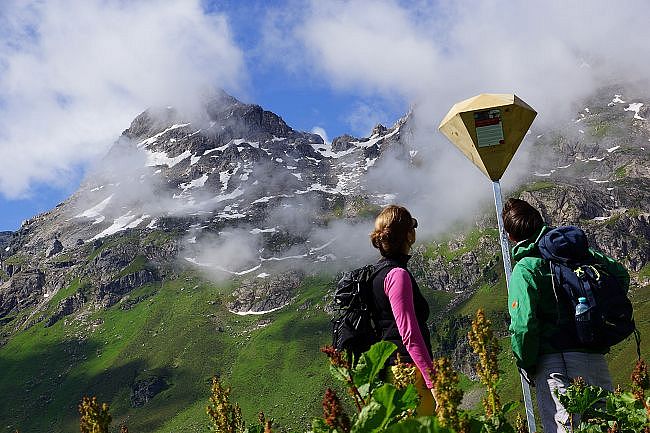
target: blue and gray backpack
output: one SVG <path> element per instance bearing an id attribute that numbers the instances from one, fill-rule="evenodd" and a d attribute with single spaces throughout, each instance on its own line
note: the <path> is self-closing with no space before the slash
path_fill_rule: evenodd
<path id="1" fill-rule="evenodd" d="M 572 226 L 562 226 L 551 230 L 541 237 L 538 246 L 542 258 L 548 261 L 553 279 L 553 288 L 556 298 L 568 300 L 572 309 L 565 314 L 575 325 L 575 330 L 579 343 L 589 348 L 606 349 L 622 341 L 634 332 L 639 346 L 638 333 L 635 326 L 632 305 L 627 295 L 627 289 L 619 279 L 608 273 L 604 266 L 594 260 L 588 250 L 588 242 L 585 234 L 580 228 Z M 587 310 L 579 315 L 573 314 L 580 298 L 586 298 Z"/>

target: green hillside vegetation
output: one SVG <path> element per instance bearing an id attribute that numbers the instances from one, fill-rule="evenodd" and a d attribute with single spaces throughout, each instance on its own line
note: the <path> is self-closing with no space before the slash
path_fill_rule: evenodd
<path id="1" fill-rule="evenodd" d="M 203 281 L 195 275 L 187 274 L 173 281 L 144 286 L 132 292 L 129 299 L 143 299 L 134 305 L 122 301 L 106 310 L 95 311 L 77 321 L 61 320 L 47 329 L 42 322 L 18 334 L 0 349 L 0 393 L 14 396 L 16 404 L 0 406 L 0 417 L 12 432 L 17 427 L 22 432 L 69 432 L 78 430 L 77 404 L 83 395 L 96 395 L 101 401 L 110 401 L 115 425 L 127 420 L 131 431 L 205 431 L 205 391 L 213 374 L 221 376 L 236 388 L 235 396 L 252 422 L 258 410 L 264 409 L 283 425 L 297 425 L 298 419 L 308 420 L 320 411 L 320 391 L 327 382 L 327 373 L 321 367 L 319 348 L 329 341 L 329 318 L 319 309 L 297 307 L 320 304 L 329 280 L 318 277 L 308 278 L 294 303 L 283 310 L 262 316 L 238 316 L 227 311 L 225 303 L 232 289 L 230 285 L 218 286 Z M 130 407 L 131 383 L 162 376 L 166 388 L 145 405 L 137 408 Z M 81 288 L 80 281 L 75 281 L 51 301 L 56 301 Z"/>
<path id="2" fill-rule="evenodd" d="M 333 282 L 332 275 L 319 275 L 306 278 L 292 303 L 275 312 L 259 315 L 240 316 L 227 311 L 227 305 L 238 282 L 218 284 L 207 282 L 198 274 L 187 272 L 174 279 L 140 287 L 111 308 L 87 311 L 63 318 L 48 328 L 42 321 L 15 335 L 0 350 L 0 394 L 12 397 L 12 405 L 0 405 L 1 431 L 13 432 L 17 427 L 22 432 L 69 432 L 78 430 L 77 405 L 83 395 L 96 395 L 99 400 L 110 402 L 114 427 L 125 421 L 132 432 L 207 432 L 205 409 L 211 376 L 216 375 L 233 388 L 232 397 L 241 407 L 246 423 L 255 423 L 258 411 L 263 411 L 283 429 L 306 431 L 313 417 L 320 415 L 322 396 L 327 387 L 346 392 L 328 374 L 319 348 L 330 342 L 329 317 L 324 311 Z M 485 309 L 501 345 L 499 363 L 502 373 L 499 390 L 505 401 L 520 400 L 519 380 L 507 337 L 507 298 L 501 261 L 490 267 L 499 277 L 495 284 L 480 282 L 473 295 L 449 312 L 449 304 L 455 295 L 422 288 L 431 306 L 434 349 L 438 355 L 450 355 L 458 343 L 466 339 L 471 319 L 478 308 Z M 452 250 L 448 241 L 426 244 L 426 255 L 451 261 L 477 248 L 483 235 L 497 240 L 496 229 L 472 230 L 460 240 L 460 247 Z M 608 357 L 615 383 L 627 383 L 636 358 L 634 342 L 630 339 L 613 349 Z M 638 326 L 645 338 L 650 335 L 650 293 L 646 285 L 631 289 Z M 74 279 L 51 298 L 45 310 L 36 315 L 46 318 L 54 312 L 60 301 L 80 291 L 86 293 L 90 288 L 87 281 Z M 162 390 L 143 406 L 133 407 L 131 403 L 132 383 L 162 382 Z M 479 383 L 462 374 L 460 384 L 467 394 L 465 406 L 478 410 L 482 391 Z M 119 275 L 124 275 L 148 267 L 146 259 L 138 255 Z M 11 322 L 5 322 L 0 328 L 3 333 L 10 331 Z M 648 282 L 647 265 L 638 274 Z M 643 357 L 649 357 L 648 344 L 643 344 Z M 490 258 L 479 257 L 482 264 Z"/>

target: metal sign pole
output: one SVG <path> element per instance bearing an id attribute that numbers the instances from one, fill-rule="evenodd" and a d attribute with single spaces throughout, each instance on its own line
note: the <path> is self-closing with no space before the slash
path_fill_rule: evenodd
<path id="1" fill-rule="evenodd" d="M 496 212 L 498 224 L 500 241 L 502 253 L 504 269 L 506 278 L 506 287 L 509 292 L 509 284 L 512 268 L 509 249 L 508 238 L 504 228 L 503 220 L 502 216 L 503 206 L 501 188 L 499 181 L 492 181 L 493 188 Z M 529 433 L 536 433 L 536 426 L 533 409 L 529 384 L 520 373 L 520 379 L 525 407 L 528 429 Z"/>
<path id="2" fill-rule="evenodd" d="M 538 113 L 514 94 L 480 94 L 455 104 L 441 122 L 438 129 L 474 164 L 493 182 L 494 195 L 506 281 L 508 286 L 512 270 L 507 239 L 501 214 L 503 206 L 499 181 Z M 536 428 L 529 387 L 524 377 L 520 374 L 529 432 L 536 433 Z"/>

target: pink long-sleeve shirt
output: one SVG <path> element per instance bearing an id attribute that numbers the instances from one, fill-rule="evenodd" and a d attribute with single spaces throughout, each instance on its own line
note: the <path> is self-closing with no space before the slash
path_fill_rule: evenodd
<path id="1" fill-rule="evenodd" d="M 432 388 L 433 384 L 429 376 L 433 366 L 431 357 L 429 354 L 416 317 L 413 299 L 413 291 L 409 273 L 403 268 L 396 267 L 389 271 L 384 281 L 384 292 L 388 296 L 393 314 L 397 325 L 398 330 L 404 345 L 423 377 L 428 388 Z"/>

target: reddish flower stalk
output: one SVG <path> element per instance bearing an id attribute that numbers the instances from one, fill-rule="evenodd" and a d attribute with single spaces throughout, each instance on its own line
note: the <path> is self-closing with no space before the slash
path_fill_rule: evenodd
<path id="1" fill-rule="evenodd" d="M 324 418 L 327 425 L 336 430 L 343 433 L 348 433 L 350 430 L 350 420 L 343 410 L 339 399 L 335 392 L 329 388 L 327 388 L 323 401 L 323 408 Z"/>
<path id="2" fill-rule="evenodd" d="M 645 390 L 650 389 L 650 377 L 648 373 L 648 368 L 645 360 L 639 359 L 636 364 L 634 369 L 631 375 L 631 379 L 633 386 L 633 392 L 637 400 L 643 401 L 645 400 L 644 395 Z"/>
<path id="3" fill-rule="evenodd" d="M 325 353 L 329 357 L 331 365 L 337 367 L 345 369 L 345 377 L 347 384 L 349 394 L 353 397 L 357 411 L 361 413 L 362 407 L 366 404 L 358 389 L 354 383 L 352 375 L 352 369 L 350 364 L 343 352 L 338 351 L 333 347 L 329 345 L 321 348 L 321 352 Z"/>
<path id="4" fill-rule="evenodd" d="M 329 345 L 321 348 L 321 352 L 326 354 L 330 360 L 331 364 L 335 366 L 340 367 L 347 369 L 351 369 L 349 363 L 345 358 L 343 352 L 338 351 L 332 346 Z"/>

